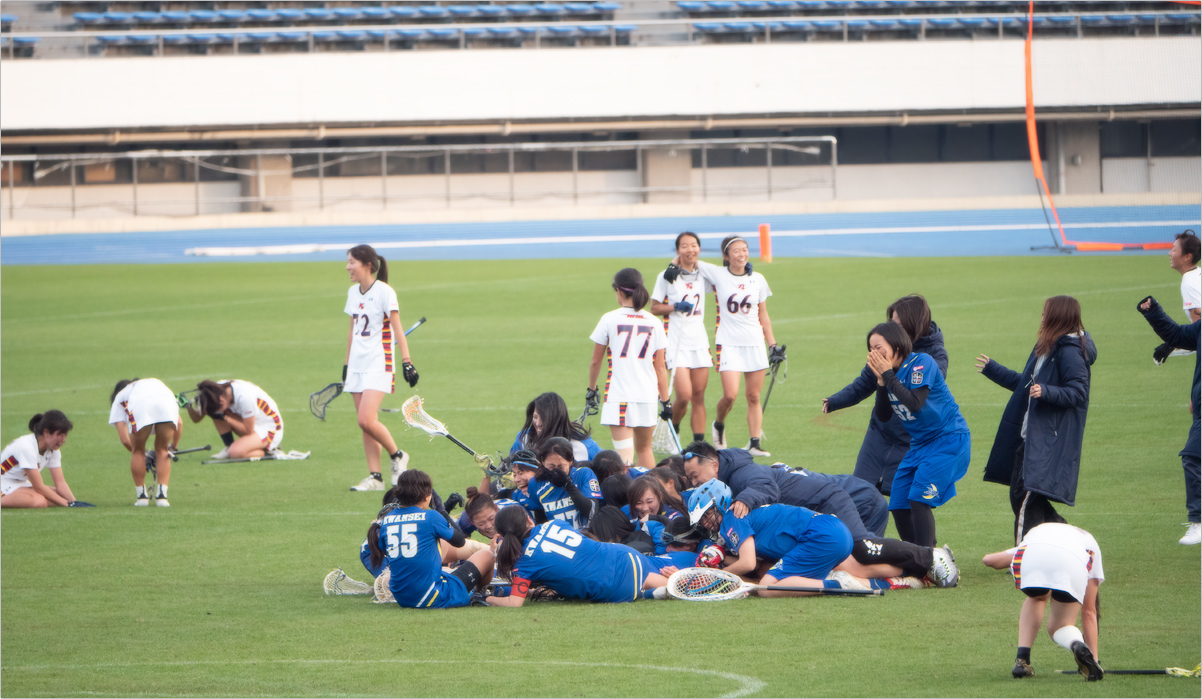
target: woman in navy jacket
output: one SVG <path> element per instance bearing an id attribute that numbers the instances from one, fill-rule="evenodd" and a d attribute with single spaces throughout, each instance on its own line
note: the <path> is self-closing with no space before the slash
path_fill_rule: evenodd
<path id="1" fill-rule="evenodd" d="M 1014 536 L 1016 545 L 1029 530 L 1045 522 L 1066 522 L 1051 505 L 1052 501 L 1074 506 L 1089 397 L 1091 368 L 1097 356 L 1096 346 L 1082 325 L 1080 303 L 1072 296 L 1055 296 L 1045 302 L 1037 342 L 1020 375 L 983 354 L 978 356 L 976 366 L 986 377 L 1013 393 L 1005 409 L 985 471 L 984 480 L 1009 485 L 1011 505 L 1015 516 Z"/>
<path id="2" fill-rule="evenodd" d="M 881 421 L 870 411 L 870 422 L 857 459 L 853 475 L 874 485 L 883 494 L 888 497 L 897 467 L 910 448 L 910 437 L 900 420 Z M 913 344 L 913 351 L 925 353 L 933 357 L 945 379 L 948 367 L 948 358 L 941 331 L 931 319 L 930 309 L 924 297 L 913 294 L 899 299 L 888 307 L 885 318 L 898 324 L 907 332 Z M 853 406 L 876 394 L 877 378 L 866 365 L 860 376 L 843 389 L 823 401 L 823 412 L 827 413 Z"/>

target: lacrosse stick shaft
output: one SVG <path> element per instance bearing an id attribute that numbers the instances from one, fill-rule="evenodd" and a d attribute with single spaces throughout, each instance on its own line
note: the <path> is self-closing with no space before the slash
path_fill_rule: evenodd
<path id="1" fill-rule="evenodd" d="M 447 434 L 446 436 L 450 441 L 458 446 L 470 454 L 474 457 L 479 456 L 474 450 L 451 435 Z"/>
<path id="2" fill-rule="evenodd" d="M 173 453 L 178 455 L 203 451 L 211 451 L 211 445 L 204 445 L 204 446 L 186 449 L 178 450 Z"/>
<path id="3" fill-rule="evenodd" d="M 407 336 L 411 333 L 421 325 L 426 322 L 427 318 L 423 316 L 419 320 L 406 330 L 405 329 L 404 335 Z"/>
<path id="4" fill-rule="evenodd" d="M 771 395 L 774 386 L 776 382 L 777 372 L 779 368 L 779 362 L 778 364 L 773 365 L 770 371 L 770 382 L 767 390 L 761 403 L 761 408 L 762 412 L 766 412 L 768 401 Z"/>
<path id="5" fill-rule="evenodd" d="M 1105 675 L 1168 675 L 1167 669 L 1153 670 L 1107 670 L 1105 670 Z M 1060 674 L 1072 675 L 1079 674 L 1080 670 L 1063 670 Z"/>

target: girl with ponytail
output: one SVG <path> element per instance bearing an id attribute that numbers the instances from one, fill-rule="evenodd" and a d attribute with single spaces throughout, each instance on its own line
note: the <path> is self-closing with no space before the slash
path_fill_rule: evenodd
<path id="1" fill-rule="evenodd" d="M 9 443 L 0 454 L 1 473 L 0 478 L 0 508 L 44 508 L 51 505 L 63 507 L 91 507 L 92 505 L 76 500 L 62 474 L 60 450 L 73 426 L 71 422 L 60 410 L 50 410 L 45 413 L 36 415 L 27 423 L 31 433 Z M 44 483 L 41 472 L 47 468 L 55 485 L 51 487 Z"/>

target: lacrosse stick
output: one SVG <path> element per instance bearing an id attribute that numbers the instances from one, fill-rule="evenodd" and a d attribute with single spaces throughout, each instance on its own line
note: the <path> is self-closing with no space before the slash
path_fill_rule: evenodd
<path id="1" fill-rule="evenodd" d="M 347 576 L 341 568 L 337 567 L 325 576 L 323 583 L 325 595 L 372 595 L 374 589 L 372 585 L 357 581 Z"/>
<path id="2" fill-rule="evenodd" d="M 386 566 L 374 581 L 373 590 L 374 591 L 373 602 L 383 604 L 394 603 L 395 599 L 389 588 L 390 574 L 390 569 Z"/>
<path id="3" fill-rule="evenodd" d="M 259 457 L 236 458 L 224 459 L 213 459 L 202 461 L 200 465 L 252 462 L 279 460 L 305 460 L 312 452 L 302 452 L 294 450 L 286 453 L 280 450 L 274 450 L 264 455 Z"/>
<path id="4" fill-rule="evenodd" d="M 324 388 L 310 395 L 309 405 L 311 413 L 324 422 L 327 406 L 343 392 L 344 383 L 338 382 L 330 384 Z M 405 337 L 428 320 L 423 316 L 413 325 L 404 332 Z M 400 409 L 391 409 L 381 408 L 381 412 L 400 412 Z M 180 394 L 182 400 L 183 394 Z"/>
<path id="5" fill-rule="evenodd" d="M 581 414 L 574 422 L 583 429 L 584 427 L 584 422 L 586 418 L 592 415 L 596 415 L 598 412 L 598 408 L 591 408 L 586 400 L 585 406 Z"/>
<path id="6" fill-rule="evenodd" d="M 652 444 L 653 450 L 659 453 L 665 453 L 677 456 L 683 452 L 677 432 L 669 422 L 659 418 L 653 435 Z M 673 362 L 673 367 L 670 373 L 669 383 L 670 389 L 670 399 L 674 390 L 674 380 L 678 368 L 680 339 L 681 332 L 677 332 L 676 347 L 672 354 Z"/>
<path id="7" fill-rule="evenodd" d="M 1193 670 L 1183 668 L 1173 667 L 1155 670 L 1105 670 L 1105 675 L 1164 675 L 1182 677 L 1197 677 L 1202 676 L 1202 665 L 1200 665 Z M 1063 670 L 1060 674 L 1072 675 L 1079 674 L 1080 670 Z"/>
<path id="8" fill-rule="evenodd" d="M 195 411 L 200 412 L 200 406 L 199 399 L 200 389 L 191 389 L 193 390 L 184 391 L 177 394 L 177 400 L 179 407 L 184 408 L 191 406 Z"/>
<path id="9" fill-rule="evenodd" d="M 173 462 L 178 462 L 178 455 L 203 451 L 211 451 L 211 445 L 205 445 L 201 447 L 192 448 L 181 450 L 170 450 L 169 452 Z"/>
<path id="10" fill-rule="evenodd" d="M 854 596 L 883 596 L 885 590 L 870 590 L 828 589 L 820 587 L 796 587 L 772 585 L 758 585 L 745 582 L 736 575 L 722 569 L 698 568 L 688 568 L 677 571 L 668 579 L 667 594 L 673 598 L 689 601 L 721 601 L 745 598 L 751 591 L 760 590 L 791 592 L 811 592 L 823 595 Z"/>
<path id="11" fill-rule="evenodd" d="M 787 354 L 785 354 L 785 346 L 781 344 L 780 348 L 782 356 L 774 361 L 770 361 L 769 374 L 770 372 L 770 379 L 769 386 L 761 402 L 761 419 L 767 408 L 769 399 L 773 389 L 777 381 L 777 373 L 782 363 L 785 363 L 785 372 L 779 383 L 785 383 L 787 376 Z M 765 435 L 761 426 L 761 431 L 760 438 L 763 439 Z"/>
<path id="12" fill-rule="evenodd" d="M 493 462 L 490 456 L 478 453 L 450 434 L 442 423 L 428 415 L 422 407 L 422 399 L 417 394 L 404 401 L 401 409 L 404 419 L 408 425 L 419 429 L 432 436 L 443 436 L 470 454 L 486 474 L 492 475 Z"/>

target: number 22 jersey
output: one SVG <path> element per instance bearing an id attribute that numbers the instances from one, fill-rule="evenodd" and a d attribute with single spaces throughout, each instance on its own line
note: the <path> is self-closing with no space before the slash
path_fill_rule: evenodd
<path id="1" fill-rule="evenodd" d="M 929 391 L 925 404 L 917 413 L 912 413 L 890 392 L 889 397 L 895 416 L 900 419 L 904 427 L 910 435 L 912 445 L 921 445 L 943 435 L 970 431 L 940 371 L 931 356 L 920 352 L 912 352 L 896 371 L 897 378 L 906 388 L 913 391 L 925 386 Z"/>
<path id="2" fill-rule="evenodd" d="M 394 372 L 394 334 L 398 330 L 391 327 L 391 311 L 400 311 L 396 293 L 387 283 L 376 280 L 365 293 L 361 293 L 357 283 L 350 287 L 344 312 L 353 319 L 352 340 L 348 362 L 348 371 L 354 373 Z"/>

